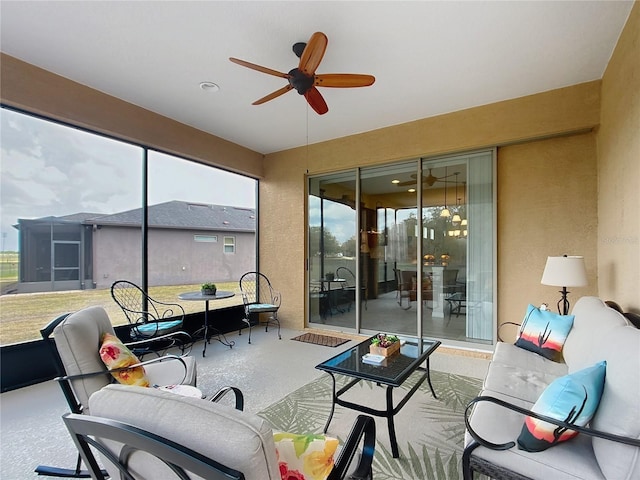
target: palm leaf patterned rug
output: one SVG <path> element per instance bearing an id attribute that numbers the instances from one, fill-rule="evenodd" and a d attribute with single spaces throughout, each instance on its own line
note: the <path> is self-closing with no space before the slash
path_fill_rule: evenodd
<path id="1" fill-rule="evenodd" d="M 376 417 L 376 449 L 374 457 L 373 473 L 376 480 L 396 479 L 401 480 L 455 480 L 462 479 L 461 461 L 464 439 L 464 409 L 468 402 L 480 392 L 482 381 L 478 379 L 435 371 L 431 371 L 431 380 L 438 399 L 434 399 L 426 381 L 395 417 L 395 424 L 400 454 L 398 460 L 392 457 L 386 418 Z M 270 422 L 275 430 L 297 433 L 321 433 L 330 412 L 332 382 L 329 374 L 324 374 L 259 413 L 264 418 Z M 381 410 L 384 409 L 386 388 L 367 381 L 361 381 L 340 398 Z M 343 444 L 359 412 L 337 406 L 327 434 L 338 438 Z M 394 389 L 394 405 L 398 403 L 419 378 L 421 374 L 415 373 L 398 389 Z M 337 389 L 346 383 L 350 378 L 337 376 Z"/>

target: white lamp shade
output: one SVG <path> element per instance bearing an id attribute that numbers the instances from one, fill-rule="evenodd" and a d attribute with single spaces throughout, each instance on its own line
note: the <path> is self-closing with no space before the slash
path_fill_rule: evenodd
<path id="1" fill-rule="evenodd" d="M 584 257 L 580 256 L 561 256 L 557 257 L 548 257 L 540 284 L 552 286 L 571 287 L 580 287 L 588 285 L 587 278 L 584 262 Z"/>

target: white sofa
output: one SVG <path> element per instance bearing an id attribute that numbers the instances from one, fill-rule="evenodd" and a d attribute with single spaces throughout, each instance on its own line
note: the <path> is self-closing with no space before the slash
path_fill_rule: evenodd
<path id="1" fill-rule="evenodd" d="M 640 331 L 629 323 L 622 314 L 610 308 L 597 297 L 581 297 L 573 308 L 574 322 L 562 349 L 565 364 L 554 362 L 538 354 L 504 342 L 497 343 L 479 398 L 471 402 L 466 412 L 467 430 L 463 460 L 465 479 L 473 479 L 473 472 L 480 472 L 493 478 L 561 480 L 625 480 L 640 479 Z M 555 379 L 593 365 L 602 360 L 606 361 L 606 375 L 603 393 L 597 410 L 588 427 L 574 438 L 540 452 L 527 452 L 513 444 L 520 434 L 525 416 L 549 384 Z M 624 438 L 611 439 L 611 435 Z"/>

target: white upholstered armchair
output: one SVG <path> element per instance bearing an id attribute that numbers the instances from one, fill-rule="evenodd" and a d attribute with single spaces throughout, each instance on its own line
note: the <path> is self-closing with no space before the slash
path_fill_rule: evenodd
<path id="1" fill-rule="evenodd" d="M 178 395 L 155 389 L 117 385 L 109 385 L 90 397 L 91 416 L 77 415 L 65 415 L 65 422 L 93 475 L 97 479 L 104 478 L 88 447 L 88 442 L 101 451 L 102 464 L 112 478 L 129 478 L 120 476 L 123 471 L 137 472 L 135 478 L 153 479 L 190 478 L 262 480 L 280 480 L 286 448 L 277 445 L 279 435 L 274 433 L 265 419 L 236 409 L 229 405 Z M 328 455 L 322 449 L 315 451 L 314 479 L 371 478 L 371 467 L 375 445 L 375 424 L 372 417 L 362 415 L 357 419 L 334 463 L 327 461 Z M 351 463 L 357 464 L 356 468 L 349 468 Z M 160 419 L 157 412 L 163 412 Z"/>

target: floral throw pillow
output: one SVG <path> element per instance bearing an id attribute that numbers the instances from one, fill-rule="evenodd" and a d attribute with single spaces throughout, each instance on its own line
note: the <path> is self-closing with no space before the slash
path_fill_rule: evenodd
<path id="1" fill-rule="evenodd" d="M 333 468 L 334 464 L 334 455 L 339 443 L 338 439 L 322 435 L 300 435 L 283 432 L 274 432 L 274 439 L 280 472 L 281 480 L 325 480 Z"/>
<path id="2" fill-rule="evenodd" d="M 556 379 L 545 389 L 532 408 L 533 412 L 578 426 L 586 426 L 590 421 L 598 408 L 604 387 L 606 366 L 606 362 L 602 361 L 592 366 Z M 521 433 L 517 440 L 519 449 L 531 452 L 539 452 L 576 436 L 577 432 L 528 416 L 525 420 Z"/>
<path id="3" fill-rule="evenodd" d="M 105 333 L 102 338 L 101 346 L 99 352 L 100 358 L 108 369 L 115 369 L 132 365 L 139 363 L 139 359 L 115 335 L 109 333 Z M 112 372 L 112 376 L 121 384 L 136 386 L 148 387 L 149 384 L 144 367 L 140 366 L 131 369 L 123 370 L 116 372 Z"/>
<path id="4" fill-rule="evenodd" d="M 536 353 L 544 357 L 557 362 L 562 360 L 562 349 L 568 335 L 572 327 L 574 319 L 574 315 L 561 315 L 545 310 L 541 310 L 532 305 L 529 305 L 520 330 L 519 336 L 515 343 L 516 346 Z"/>

